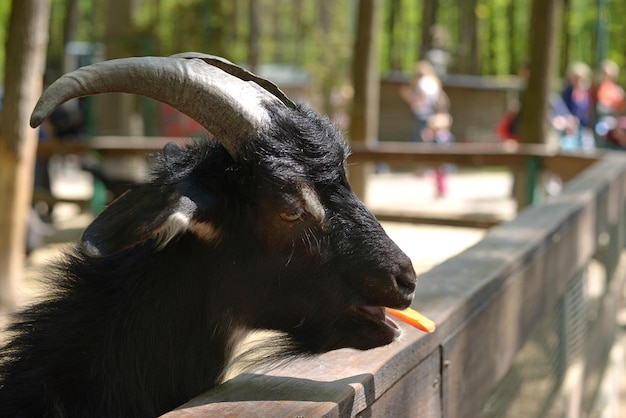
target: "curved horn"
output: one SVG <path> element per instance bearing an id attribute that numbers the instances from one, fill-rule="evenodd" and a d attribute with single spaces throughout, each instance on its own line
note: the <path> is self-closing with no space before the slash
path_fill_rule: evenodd
<path id="1" fill-rule="evenodd" d="M 201 59 L 210 65 L 217 67 L 230 74 L 244 81 L 253 81 L 283 102 L 287 106 L 291 108 L 297 108 L 296 104 L 288 98 L 280 88 L 270 81 L 257 76 L 251 72 L 221 57 L 197 52 L 187 52 L 183 53 L 179 53 L 169 57 L 173 57 L 190 59 L 195 58 Z"/>
<path id="2" fill-rule="evenodd" d="M 257 133 L 261 128 L 271 123 L 271 118 L 263 104 L 269 102 L 282 103 L 279 99 L 253 81 L 244 81 L 200 59 L 176 57 L 136 57 L 106 61 L 90 65 L 64 75 L 52 84 L 42 95 L 34 109 L 30 123 L 32 127 L 38 126 L 61 104 L 73 98 L 108 92 L 128 93 L 142 95 L 165 103 L 190 116 L 218 138 L 233 158 L 237 158 L 242 144 Z"/>

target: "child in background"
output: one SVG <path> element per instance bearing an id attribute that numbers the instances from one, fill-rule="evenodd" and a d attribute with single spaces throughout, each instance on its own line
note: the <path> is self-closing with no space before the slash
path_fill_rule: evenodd
<path id="1" fill-rule="evenodd" d="M 426 142 L 430 142 L 442 145 L 448 144 L 456 140 L 450 130 L 452 122 L 452 117 L 446 113 L 436 113 L 428 119 L 427 127 L 422 131 L 422 139 Z M 436 197 L 445 197 L 447 190 L 446 172 L 449 166 L 447 165 L 440 165 L 435 168 L 435 177 Z"/>

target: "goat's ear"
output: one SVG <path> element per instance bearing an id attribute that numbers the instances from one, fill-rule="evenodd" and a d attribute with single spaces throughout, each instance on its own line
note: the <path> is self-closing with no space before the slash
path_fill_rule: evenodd
<path id="1" fill-rule="evenodd" d="M 83 234 L 82 241 L 89 254 L 98 257 L 111 255 L 152 238 L 156 239 L 155 245 L 162 247 L 178 234 L 187 230 L 196 207 L 192 200 L 173 191 L 152 185 L 144 185 L 128 191 L 113 202 L 89 225 Z"/>

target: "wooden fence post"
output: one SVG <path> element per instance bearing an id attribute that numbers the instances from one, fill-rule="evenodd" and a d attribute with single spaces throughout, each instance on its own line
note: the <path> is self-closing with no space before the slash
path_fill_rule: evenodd
<path id="1" fill-rule="evenodd" d="M 379 101 L 380 90 L 378 38 L 382 5 L 382 0 L 363 0 L 359 2 L 358 19 L 358 26 L 354 52 L 353 72 L 354 96 L 350 130 L 351 142 L 369 144 L 376 143 L 378 135 Z M 349 179 L 354 192 L 363 200 L 365 199 L 366 181 L 367 174 L 373 172 L 373 163 L 364 163 L 356 166 L 351 166 L 349 172 Z"/>

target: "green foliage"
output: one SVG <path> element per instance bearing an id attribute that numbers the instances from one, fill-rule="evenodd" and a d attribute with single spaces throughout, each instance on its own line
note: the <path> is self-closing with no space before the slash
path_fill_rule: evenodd
<path id="1" fill-rule="evenodd" d="M 5 47 L 6 41 L 8 34 L 8 27 L 11 8 L 11 1 L 1 1 L 0 4 L 0 86 L 4 83 L 4 79 L 5 75 L 4 67 L 6 58 L 5 57 Z"/>
<path id="2" fill-rule="evenodd" d="M 413 68 L 416 58 L 419 53 L 421 39 L 421 3 L 410 0 L 397 0 L 397 9 L 393 14 L 390 7 L 386 7 L 383 25 L 383 32 L 381 35 L 381 72 L 386 73 L 392 70 L 400 70 L 409 71 Z"/>
<path id="3" fill-rule="evenodd" d="M 331 90 L 345 84 L 350 77 L 352 48 L 354 40 L 357 0 L 254 0 L 258 6 L 260 31 L 258 44 L 261 63 L 281 63 L 303 67 L 312 77 L 312 88 L 326 100 Z M 223 55 L 235 62 L 246 63 L 250 46 L 250 0 L 135 0 L 127 4 L 134 5 L 135 26 L 132 31 L 136 39 L 127 40 L 142 46 L 136 49 L 145 54 L 167 55 L 183 51 L 195 50 Z M 504 75 L 513 73 L 528 56 L 530 0 L 479 0 L 474 11 L 479 48 L 480 72 L 485 75 Z M 606 12 L 599 21 L 598 0 L 570 0 L 563 31 L 569 39 L 560 46 L 568 50 L 560 54 L 570 61 L 580 60 L 595 66 L 600 58 L 599 47 L 606 46 L 606 57 L 626 66 L 626 24 L 618 17 L 626 15 L 626 2 L 619 0 L 605 0 Z M 380 39 L 382 75 L 394 70 L 410 73 L 415 62 L 420 59 L 423 1 L 407 0 L 386 0 Z M 107 43 L 102 34 L 106 17 L 95 9 L 107 0 L 78 0 L 79 14 L 75 40 Z M 63 38 L 67 0 L 52 0 L 49 53 L 49 67 L 60 69 L 63 53 Z M 458 59 L 460 9 L 460 0 L 438 0 L 437 24 L 446 29 L 450 39 L 449 49 L 453 62 Z M 11 1 L 0 1 L 0 77 L 4 74 L 4 45 Z M 603 45 L 598 37 L 598 21 L 607 27 L 607 38 Z M 560 69 L 568 64 L 561 62 Z"/>
<path id="4" fill-rule="evenodd" d="M 626 58 L 625 54 L 626 48 L 626 22 L 624 22 L 623 16 L 626 16 L 626 2 L 622 1 L 613 1 L 608 3 L 604 21 L 609 28 L 609 41 L 607 58 L 614 61 L 623 69 L 626 65 Z M 626 71 L 622 71 L 621 76 L 622 83 L 626 78 Z"/>

